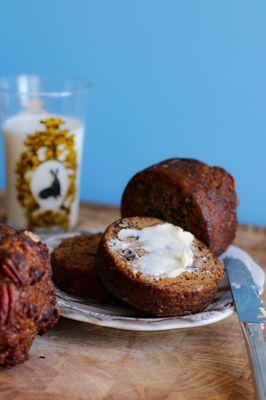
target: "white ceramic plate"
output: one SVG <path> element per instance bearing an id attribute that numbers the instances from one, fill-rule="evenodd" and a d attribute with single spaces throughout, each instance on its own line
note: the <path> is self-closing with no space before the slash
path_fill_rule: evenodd
<path id="1" fill-rule="evenodd" d="M 182 317 L 172 317 L 162 318 L 148 317 L 140 312 L 124 304 L 111 302 L 107 304 L 99 304 L 95 301 L 91 299 L 68 294 L 56 288 L 57 302 L 62 316 L 75 320 L 113 328 L 138 331 L 152 331 L 190 328 L 208 325 L 222 320 L 233 314 L 234 310 L 232 303 L 232 298 L 227 279 L 225 279 L 221 284 L 215 301 L 203 312 Z M 264 283 L 265 275 L 262 269 L 246 252 L 235 246 L 230 246 L 224 254 L 219 259 L 223 262 L 224 256 L 229 256 L 241 259 L 252 274 L 260 293 L 262 293 Z M 88 232 L 93 233 L 101 231 L 103 229 L 91 229 L 86 231 L 61 234 L 46 238 L 46 242 L 51 250 L 59 245 L 62 239 L 74 236 Z"/>

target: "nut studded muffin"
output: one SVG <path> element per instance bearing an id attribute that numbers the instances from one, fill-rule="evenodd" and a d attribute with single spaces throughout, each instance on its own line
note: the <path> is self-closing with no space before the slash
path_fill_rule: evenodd
<path id="1" fill-rule="evenodd" d="M 51 258 L 53 273 L 53 279 L 57 287 L 66 292 L 82 296 L 87 296 L 95 299 L 99 301 L 104 301 L 110 298 L 112 296 L 103 285 L 98 275 L 96 267 L 96 252 L 102 235 L 100 232 L 95 234 L 89 234 L 68 238 L 63 240 L 58 247 L 53 250 Z"/>
<path id="2" fill-rule="evenodd" d="M 4 225 L 0 225 L 0 366 L 9 367 L 22 362 L 28 358 L 28 353 L 33 341 L 37 334 L 42 334 L 54 325 L 58 318 L 58 311 L 55 305 L 55 298 L 51 276 L 51 269 L 48 250 L 47 246 L 41 242 L 38 236 L 26 231 L 19 231 Z"/>
<path id="3" fill-rule="evenodd" d="M 97 254 L 97 267 L 102 280 L 105 286 L 120 299 L 134 307 L 155 316 L 179 316 L 202 311 L 211 303 L 218 289 L 218 283 L 223 277 L 222 267 L 218 259 L 198 240 L 191 234 L 173 225 L 154 218 L 142 217 L 132 217 L 119 220 L 111 224 L 104 233 Z"/>
<path id="4" fill-rule="evenodd" d="M 214 253 L 218 255 L 225 251 L 234 239 L 237 225 L 236 208 L 238 203 L 234 180 L 224 169 L 217 167 L 211 167 L 200 161 L 189 159 L 174 158 L 156 164 L 136 174 L 129 182 L 122 197 L 121 210 L 122 217 L 141 216 L 146 216 L 163 219 L 191 232 L 200 240 Z"/>

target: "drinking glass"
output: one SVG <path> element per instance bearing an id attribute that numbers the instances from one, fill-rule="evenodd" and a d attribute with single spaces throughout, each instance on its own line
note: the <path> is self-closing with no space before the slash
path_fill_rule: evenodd
<path id="1" fill-rule="evenodd" d="M 83 141 L 85 129 L 86 105 L 90 85 L 82 80 L 71 78 L 61 78 L 33 75 L 20 75 L 13 77 L 6 77 L 0 78 L 0 106 L 2 129 L 4 137 L 4 141 L 6 172 L 6 192 L 7 220 L 9 224 L 20 228 L 44 232 L 73 229 L 77 222 L 79 211 L 79 194 Z"/>

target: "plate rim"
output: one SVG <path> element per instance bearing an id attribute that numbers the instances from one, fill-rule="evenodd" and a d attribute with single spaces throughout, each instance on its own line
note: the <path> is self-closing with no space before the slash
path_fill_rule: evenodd
<path id="1" fill-rule="evenodd" d="M 70 308 L 64 306 L 60 306 L 60 314 L 63 317 L 72 320 L 80 322 L 88 323 L 97 326 L 101 326 L 105 328 L 117 329 L 121 330 L 130 331 L 151 332 L 160 331 L 188 329 L 193 329 L 214 324 L 227 318 L 234 314 L 234 308 L 231 306 L 226 309 L 223 314 L 219 313 L 220 312 L 214 310 L 209 312 L 216 316 L 216 318 L 198 321 L 192 325 L 189 321 L 182 321 L 184 326 L 175 326 L 163 325 L 159 326 L 160 322 L 154 321 L 150 324 L 138 321 L 132 318 L 132 321 L 124 321 L 116 319 L 116 317 L 112 317 L 112 324 L 104 323 L 111 320 L 99 320 L 93 317 L 93 312 L 89 313 L 91 314 L 86 320 L 81 317 L 80 314 L 76 316 L 74 314 L 70 316 L 67 311 L 67 314 L 62 314 L 61 310 L 70 310 Z M 173 317 L 172 322 L 177 323 L 176 319 L 179 320 L 184 317 Z M 162 318 L 160 323 L 165 324 L 165 320 Z M 92 319 L 89 322 L 88 318 Z"/>

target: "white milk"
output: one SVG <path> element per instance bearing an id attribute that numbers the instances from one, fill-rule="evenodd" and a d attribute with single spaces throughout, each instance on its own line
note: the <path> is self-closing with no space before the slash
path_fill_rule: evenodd
<path id="1" fill-rule="evenodd" d="M 18 194 L 16 189 L 17 177 L 15 172 L 17 163 L 20 160 L 22 152 L 27 150 L 24 144 L 28 134 L 32 134 L 37 131 L 44 131 L 46 128 L 40 121 L 48 118 L 59 117 L 66 123 L 59 128 L 69 130 L 74 136 L 78 166 L 76 177 L 77 190 L 75 199 L 72 204 L 69 216 L 69 228 L 73 228 L 77 223 L 79 208 L 79 189 L 81 162 L 84 131 L 84 125 L 79 120 L 65 116 L 53 115 L 45 112 L 37 113 L 32 113 L 28 111 L 24 111 L 6 120 L 3 125 L 5 144 L 6 170 L 7 186 L 7 209 L 8 223 L 26 229 L 28 225 L 25 216 L 25 211 L 17 199 Z M 65 194 L 68 188 L 68 173 L 60 159 L 53 161 L 54 160 L 46 161 L 37 168 L 31 175 L 31 192 L 38 203 L 41 211 L 50 210 L 58 210 L 63 200 Z M 55 174 L 60 183 L 60 194 L 55 198 L 49 196 L 49 190 L 44 189 L 52 186 Z M 38 155 L 40 159 L 44 158 L 45 147 L 39 150 Z M 38 195 L 43 192 L 43 199 Z"/>

